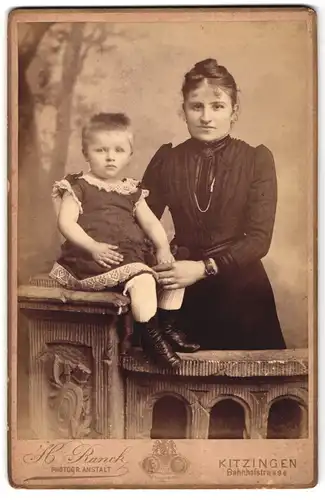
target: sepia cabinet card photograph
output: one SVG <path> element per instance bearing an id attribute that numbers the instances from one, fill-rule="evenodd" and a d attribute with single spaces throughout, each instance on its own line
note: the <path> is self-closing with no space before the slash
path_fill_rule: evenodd
<path id="1" fill-rule="evenodd" d="M 317 180 L 317 72 L 315 11 L 307 7 L 68 9 L 17 9 L 10 12 L 8 22 L 9 257 L 9 335 L 8 466 L 11 485 L 20 488 L 309 488 L 317 484 L 317 296 L 316 292 Z"/>

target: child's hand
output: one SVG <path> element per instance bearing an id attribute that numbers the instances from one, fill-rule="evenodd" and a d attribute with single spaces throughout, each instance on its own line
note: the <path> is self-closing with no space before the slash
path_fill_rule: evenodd
<path id="1" fill-rule="evenodd" d="M 105 243 L 95 242 L 91 254 L 93 258 L 98 264 L 107 269 L 111 269 L 111 265 L 117 265 L 121 264 L 123 260 L 123 256 L 115 250 L 119 247 L 118 246 Z"/>
<path id="2" fill-rule="evenodd" d="M 171 263 L 175 262 L 175 259 L 171 252 L 169 247 L 167 248 L 158 249 L 156 253 L 157 264 L 164 264 Z"/>

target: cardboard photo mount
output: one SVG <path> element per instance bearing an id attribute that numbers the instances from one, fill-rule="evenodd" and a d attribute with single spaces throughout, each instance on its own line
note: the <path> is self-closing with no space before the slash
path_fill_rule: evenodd
<path id="1" fill-rule="evenodd" d="M 12 486 L 20 488 L 312 488 L 317 482 L 317 80 L 316 12 L 307 7 L 210 8 L 66 9 L 16 9 L 9 14 L 8 62 L 9 216 L 9 252 L 10 260 L 8 356 L 9 364 L 9 475 Z M 265 265 L 270 276 L 288 349 L 281 351 L 204 351 L 183 355 L 178 375 L 144 362 L 141 353 L 128 351 L 131 327 L 128 298 L 111 291 L 93 292 L 67 290 L 53 283 L 46 272 L 38 272 L 40 261 L 50 271 L 51 249 L 60 242 L 54 226 L 49 183 L 54 165 L 64 173 L 76 172 L 81 159 L 80 136 L 81 119 L 99 107 L 101 98 L 106 106 L 129 106 L 139 140 L 135 175 L 141 177 L 147 163 L 159 146 L 168 141 L 182 142 L 184 123 L 179 119 L 175 105 L 184 73 L 200 58 L 215 56 L 232 69 L 239 80 L 241 107 L 237 135 L 251 143 L 267 136 L 277 161 L 278 189 L 278 209 L 272 246 Z M 178 431 L 169 435 L 160 431 L 166 412 Z M 232 434 L 223 439 L 222 427 L 228 421 L 237 422 Z M 159 418 L 158 406 L 164 396 L 166 405 Z M 224 409 L 214 410 L 221 401 L 226 401 Z"/>

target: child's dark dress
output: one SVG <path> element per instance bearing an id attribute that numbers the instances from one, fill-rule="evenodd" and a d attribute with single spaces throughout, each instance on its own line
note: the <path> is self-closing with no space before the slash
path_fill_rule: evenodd
<path id="1" fill-rule="evenodd" d="M 148 195 L 148 191 L 141 189 L 140 183 L 132 178 L 124 179 L 116 183 L 108 184 L 87 175 L 79 174 L 67 175 L 63 180 L 55 183 L 52 196 L 55 198 L 60 197 L 67 191 L 72 195 L 78 204 L 80 213 L 78 223 L 88 235 L 98 242 L 118 245 L 117 251 L 123 255 L 124 259 L 121 265 L 114 266 L 108 271 L 94 261 L 91 254 L 67 240 L 62 246 L 62 253 L 49 275 L 65 287 L 86 290 L 100 290 L 117 286 L 125 283 L 135 276 L 144 273 L 155 274 L 145 263 L 146 249 L 146 240 L 145 235 L 135 219 L 134 212 L 138 202 Z"/>

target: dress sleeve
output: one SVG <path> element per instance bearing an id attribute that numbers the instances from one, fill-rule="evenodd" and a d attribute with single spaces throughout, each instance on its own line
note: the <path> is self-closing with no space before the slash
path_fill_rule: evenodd
<path id="1" fill-rule="evenodd" d="M 166 185 L 167 179 L 164 173 L 165 167 L 167 165 L 168 155 L 173 145 L 170 143 L 160 147 L 151 160 L 144 174 L 142 183 L 145 188 L 149 190 L 149 195 L 146 201 L 155 215 L 160 219 L 167 205 L 166 196 Z"/>
<path id="2" fill-rule="evenodd" d="M 52 196 L 55 206 L 56 212 L 58 213 L 63 195 L 67 192 L 71 195 L 77 204 L 79 208 L 79 213 L 82 214 L 83 212 L 82 205 L 84 194 L 79 178 L 81 174 L 70 174 L 61 180 L 54 183 L 52 190 Z"/>
<path id="3" fill-rule="evenodd" d="M 131 201 L 135 210 L 140 201 L 147 198 L 149 194 L 149 193 L 148 189 L 145 189 L 140 181 L 133 179 L 129 179 L 129 182 L 131 186 L 132 191 L 130 195 Z"/>
<path id="4" fill-rule="evenodd" d="M 273 155 L 265 146 L 261 145 L 256 148 L 255 156 L 254 173 L 253 179 L 249 188 L 248 199 L 246 209 L 244 232 L 245 236 L 226 251 L 214 257 L 219 269 L 220 273 L 230 272 L 240 267 L 262 258 L 268 253 L 272 238 L 275 218 L 277 201 L 277 180 Z"/>

